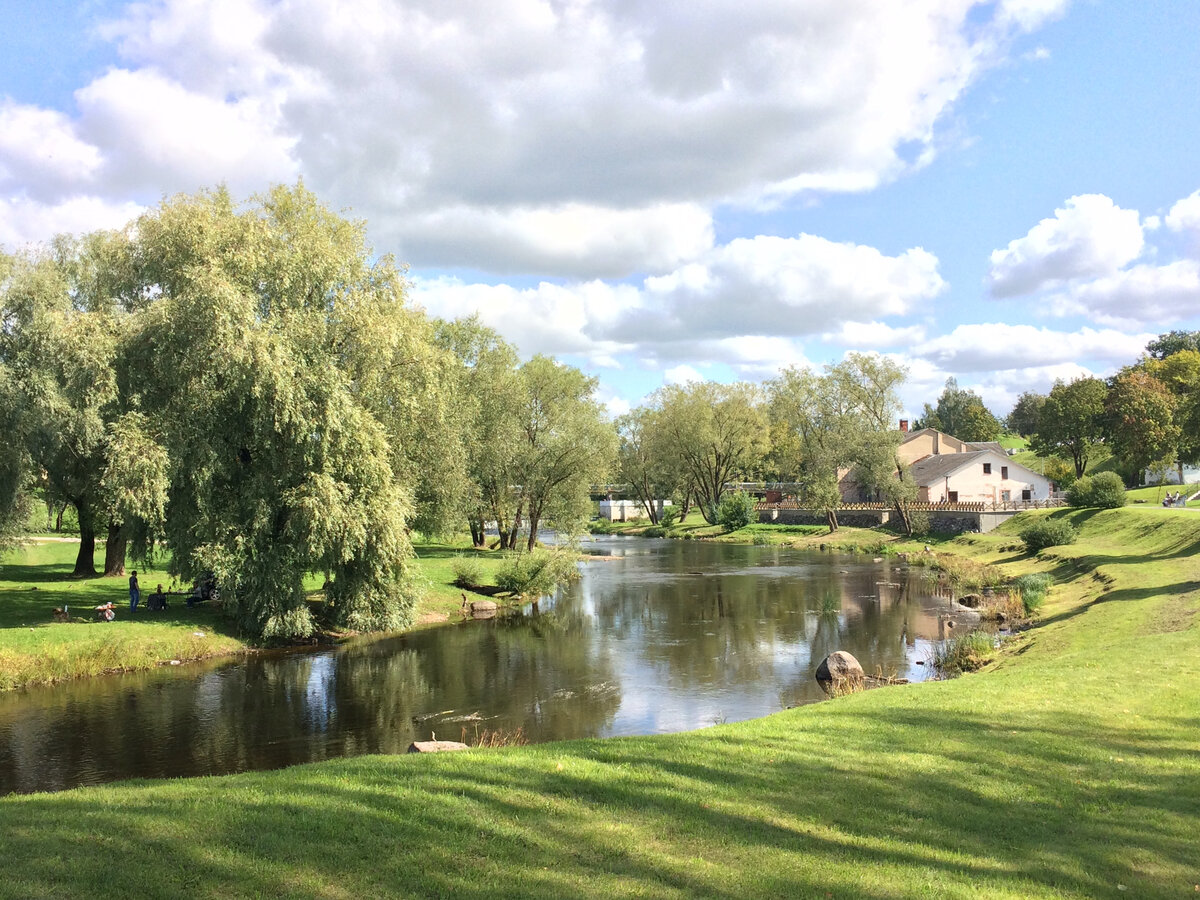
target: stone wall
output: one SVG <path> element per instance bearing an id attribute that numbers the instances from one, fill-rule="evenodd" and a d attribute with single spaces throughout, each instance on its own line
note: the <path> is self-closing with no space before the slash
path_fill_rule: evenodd
<path id="1" fill-rule="evenodd" d="M 946 533 L 989 532 L 1016 513 L 1012 511 L 980 512 L 965 510 L 930 510 L 929 514 L 931 527 L 936 531 Z M 759 522 L 770 524 L 825 525 L 828 519 L 823 511 L 813 509 L 769 508 L 759 510 Z M 839 525 L 872 528 L 890 523 L 894 516 L 894 511 L 887 509 L 842 509 L 837 512 Z"/>

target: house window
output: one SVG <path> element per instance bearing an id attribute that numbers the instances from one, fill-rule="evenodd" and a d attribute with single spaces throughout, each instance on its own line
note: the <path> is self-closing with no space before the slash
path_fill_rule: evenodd
<path id="1" fill-rule="evenodd" d="M 1032 500 L 1032 491 L 1027 489 L 1022 491 L 1022 500 L 1027 501 Z"/>
<path id="2" fill-rule="evenodd" d="M 983 463 L 983 475 L 992 475 L 992 463 Z"/>
<path id="3" fill-rule="evenodd" d="M 1003 490 L 1001 493 L 1001 500 L 1004 502 L 1009 502 L 1011 499 L 1011 491 L 1007 490 Z"/>
<path id="4" fill-rule="evenodd" d="M 1008 466 L 1002 466 L 1001 471 L 1001 475 L 1002 479 L 1008 479 Z"/>
<path id="5" fill-rule="evenodd" d="M 950 491 L 948 494 L 949 502 L 954 503 L 958 502 L 958 491 Z"/>

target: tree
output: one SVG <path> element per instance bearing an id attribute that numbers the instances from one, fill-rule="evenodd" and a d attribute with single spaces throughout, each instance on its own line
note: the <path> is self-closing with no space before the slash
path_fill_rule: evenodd
<path id="1" fill-rule="evenodd" d="M 594 395 L 597 381 L 577 369 L 537 354 L 519 369 L 523 398 L 518 414 L 521 437 L 515 475 L 519 479 L 518 510 L 525 508 L 528 519 L 528 550 L 534 550 L 539 528 L 545 519 L 562 530 L 570 532 L 580 527 L 590 512 L 590 484 L 606 480 L 615 454 L 616 435 Z"/>
<path id="2" fill-rule="evenodd" d="M 1166 385 L 1146 372 L 1134 369 L 1121 373 L 1113 379 L 1104 402 L 1104 422 L 1107 441 L 1124 467 L 1131 481 L 1146 467 L 1173 452 L 1180 442 L 1181 430 L 1174 420 L 1175 399 Z"/>
<path id="3" fill-rule="evenodd" d="M 1143 369 L 1167 387 L 1175 399 L 1174 420 L 1180 429 L 1180 438 L 1174 454 L 1174 460 L 1182 482 L 1182 465 L 1200 463 L 1200 351 L 1189 349 L 1181 349 L 1161 359 L 1149 358 L 1134 367 Z"/>
<path id="4" fill-rule="evenodd" d="M 675 465 L 693 487 L 705 520 L 716 525 L 718 508 L 726 483 L 742 480 L 758 470 L 768 447 L 768 421 L 762 406 L 761 390 L 757 386 L 742 382 L 725 385 L 712 382 L 701 382 L 682 385 L 668 385 L 651 396 L 651 405 L 656 408 L 661 450 L 668 465 Z"/>
<path id="5" fill-rule="evenodd" d="M 1006 418 L 1005 423 L 1008 430 L 1023 437 L 1028 437 L 1037 431 L 1040 419 L 1040 413 L 1046 401 L 1046 396 L 1032 391 L 1025 391 L 1019 397 L 1013 409 Z"/>
<path id="6" fill-rule="evenodd" d="M 1174 330 L 1167 333 L 1161 334 L 1155 339 L 1151 340 L 1146 347 L 1147 354 L 1154 359 L 1162 360 L 1182 351 L 1200 351 L 1200 331 L 1190 331 Z"/>
<path id="7" fill-rule="evenodd" d="M 113 456 L 109 427 L 122 410 L 117 377 L 118 356 L 130 338 L 131 321 L 117 306 L 109 280 L 96 276 L 123 241 L 120 236 L 100 233 L 77 240 L 60 237 L 49 250 L 9 259 L 0 302 L 4 325 L 0 333 L 0 362 L 5 374 L 1 402 L 11 450 L 4 467 L 9 486 L 41 472 L 48 493 L 73 505 L 79 515 L 80 541 L 73 575 L 95 576 L 94 557 L 97 529 L 105 526 L 115 545 L 122 523 L 106 514 L 113 509 L 101 479 Z M 108 560 L 106 575 L 123 571 L 124 555 L 118 561 Z M 5 491 L 9 508 L 20 494 Z"/>
<path id="8" fill-rule="evenodd" d="M 664 474 L 666 468 L 660 456 L 654 453 L 654 440 L 656 424 L 654 420 L 654 410 L 646 407 L 640 407 L 617 419 L 616 426 L 618 438 L 617 453 L 617 472 L 619 480 L 627 484 L 653 524 L 659 524 L 659 501 L 669 494 L 668 479 Z"/>
<path id="9" fill-rule="evenodd" d="M 1103 439 L 1102 421 L 1106 392 L 1105 384 L 1097 378 L 1081 378 L 1066 384 L 1059 380 L 1055 383 L 1044 403 L 1038 421 L 1038 426 L 1030 442 L 1032 449 L 1041 454 L 1069 459 L 1074 463 L 1076 479 L 1084 476 L 1094 446 Z"/>
<path id="10" fill-rule="evenodd" d="M 986 407 L 979 395 L 968 389 L 960 389 L 954 376 L 946 380 L 944 391 L 939 397 L 935 408 L 925 404 L 921 420 L 922 427 L 930 427 L 968 442 L 997 441 L 1001 431 L 1000 423 Z"/>
<path id="11" fill-rule="evenodd" d="M 421 335 L 403 333 L 415 320 L 395 311 L 405 303 L 403 277 L 389 258 L 373 260 L 361 225 L 335 216 L 299 186 L 277 188 L 238 209 L 224 190 L 172 199 L 141 217 L 136 223 L 134 308 L 146 364 L 130 373 L 130 404 L 147 415 L 146 430 L 159 438 L 170 462 L 165 534 L 172 550 L 172 570 L 189 579 L 214 571 L 227 605 L 247 632 L 267 638 L 295 638 L 311 633 L 315 622 L 303 588 L 306 573 L 329 573 L 325 612 L 338 626 L 355 629 L 399 627 L 409 619 L 414 598 L 406 566 L 413 490 L 396 477 L 392 437 L 376 412 L 382 404 L 405 402 L 388 370 L 399 362 L 393 348 L 420 344 Z"/>

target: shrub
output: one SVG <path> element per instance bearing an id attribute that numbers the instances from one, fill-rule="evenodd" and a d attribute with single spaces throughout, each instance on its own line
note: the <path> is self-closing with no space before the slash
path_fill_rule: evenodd
<path id="1" fill-rule="evenodd" d="M 1019 536 L 1029 552 L 1036 552 L 1047 547 L 1071 544 L 1076 540 L 1077 533 L 1074 527 L 1068 522 L 1062 519 L 1042 518 L 1019 531 Z"/>
<path id="2" fill-rule="evenodd" d="M 720 502 L 717 513 L 717 523 L 729 531 L 733 531 L 747 526 L 756 520 L 755 500 L 747 493 L 742 491 L 725 493 Z"/>
<path id="3" fill-rule="evenodd" d="M 1114 472 L 1104 472 L 1093 476 L 1086 476 L 1076 481 L 1067 491 L 1067 499 L 1071 506 L 1078 507 L 1120 508 L 1126 504 L 1126 494 L 1124 484 L 1120 476 Z"/>
<path id="4" fill-rule="evenodd" d="M 1092 499 L 1091 506 L 1107 509 L 1123 507 L 1126 503 L 1126 494 L 1124 482 L 1116 472 L 1103 472 L 1093 476 Z"/>
<path id="5" fill-rule="evenodd" d="M 1052 457 L 1045 461 L 1044 470 L 1044 475 L 1054 483 L 1058 490 L 1067 490 L 1076 480 L 1074 464 L 1066 460 L 1056 457 Z"/>
<path id="6" fill-rule="evenodd" d="M 495 578 L 497 584 L 502 590 L 525 597 L 538 597 L 551 594 L 559 587 L 579 577 L 575 554 L 559 549 L 551 550 L 539 549 L 529 553 L 519 553 L 498 569 Z"/>
<path id="7" fill-rule="evenodd" d="M 915 509 L 908 512 L 908 519 L 911 530 L 910 535 L 914 537 L 925 536 L 931 533 L 932 528 L 930 515 L 928 511 L 919 509 Z"/>
<path id="8" fill-rule="evenodd" d="M 668 528 L 675 524 L 679 517 L 679 508 L 672 506 L 664 507 L 659 519 L 659 524 L 665 528 Z"/>
<path id="9" fill-rule="evenodd" d="M 1013 586 L 1020 594 L 1025 613 L 1030 616 L 1041 606 L 1048 589 L 1052 583 L 1052 579 L 1048 574 L 1042 573 L 1021 575 L 1013 581 Z"/>
<path id="10" fill-rule="evenodd" d="M 452 564 L 453 582 L 458 588 L 469 588 L 483 583 L 484 567 L 479 559 L 471 556 L 460 556 L 455 558 Z"/>

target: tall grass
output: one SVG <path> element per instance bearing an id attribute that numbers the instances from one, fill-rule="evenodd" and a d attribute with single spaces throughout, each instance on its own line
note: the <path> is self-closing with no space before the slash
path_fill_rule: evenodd
<path id="1" fill-rule="evenodd" d="M 1013 587 L 1019 592 L 1023 605 L 1026 615 L 1032 615 L 1039 609 L 1043 602 L 1046 594 L 1053 581 L 1052 577 L 1045 573 L 1033 573 L 1020 576 L 1013 581 Z"/>
<path id="2" fill-rule="evenodd" d="M 952 677 L 981 668 L 995 654 L 995 640 L 992 635 L 981 631 L 973 631 L 959 637 L 948 639 L 936 647 L 933 653 L 932 662 L 938 673 L 944 677 Z"/>
<path id="3" fill-rule="evenodd" d="M 496 584 L 503 590 L 524 597 L 538 597 L 547 595 L 579 577 L 576 554 L 569 550 L 557 548 L 553 550 L 542 549 L 518 553 L 498 569 L 495 576 Z"/>

